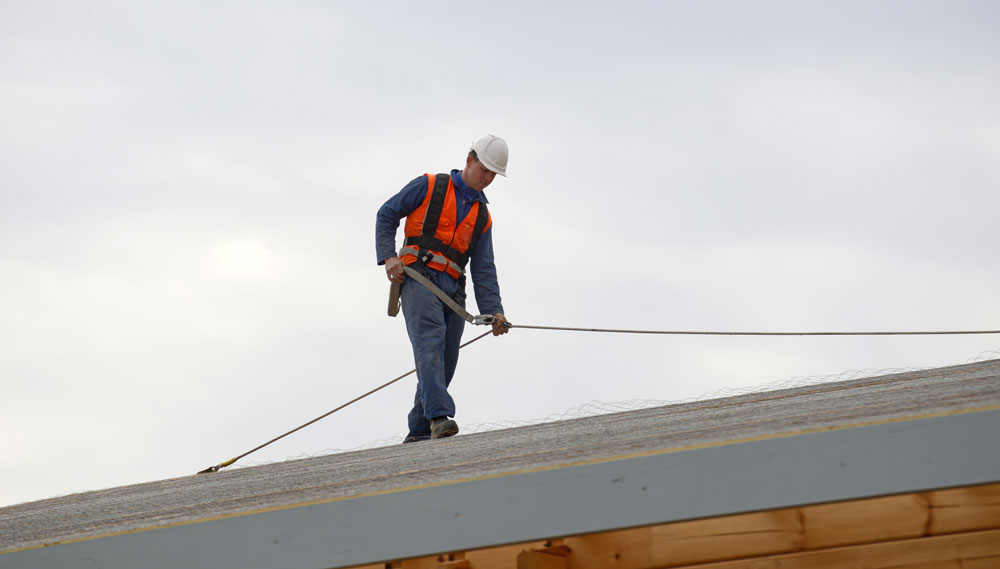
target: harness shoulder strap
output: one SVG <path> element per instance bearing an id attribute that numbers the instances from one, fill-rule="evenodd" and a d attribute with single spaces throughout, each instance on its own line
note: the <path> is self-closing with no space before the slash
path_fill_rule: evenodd
<path id="1" fill-rule="evenodd" d="M 431 198 L 426 211 L 422 226 L 422 236 L 434 237 L 443 209 L 450 178 L 450 174 L 437 174 L 434 181 L 434 185 Z"/>
<path id="2" fill-rule="evenodd" d="M 485 202 L 478 202 L 478 207 L 477 216 L 474 227 L 472 236 L 466 251 L 460 258 L 456 260 L 458 264 L 464 268 L 468 262 L 476 248 L 489 220 L 489 213 Z"/>
<path id="3" fill-rule="evenodd" d="M 443 209 L 450 178 L 450 174 L 435 174 L 433 189 L 430 200 L 426 210 L 421 229 L 421 238 L 419 241 L 420 248 L 417 256 L 418 260 L 422 260 L 427 252 L 427 246 L 432 239 L 434 239 Z"/>

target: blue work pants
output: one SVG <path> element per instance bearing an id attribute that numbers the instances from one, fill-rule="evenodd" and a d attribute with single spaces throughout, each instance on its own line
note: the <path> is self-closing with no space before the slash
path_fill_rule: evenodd
<path id="1" fill-rule="evenodd" d="M 449 308 L 422 284 L 412 279 L 406 279 L 401 286 L 400 297 L 407 330 L 413 351 L 418 382 L 413 407 L 408 416 L 409 434 L 415 437 L 430 437 L 430 419 L 445 416 L 454 417 L 456 405 L 447 390 L 456 369 L 465 320 Z M 463 287 L 459 287 L 453 299 L 464 308 L 466 295 Z"/>

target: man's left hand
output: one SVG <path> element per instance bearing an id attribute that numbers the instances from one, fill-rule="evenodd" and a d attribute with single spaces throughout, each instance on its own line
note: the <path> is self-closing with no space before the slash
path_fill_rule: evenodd
<path id="1" fill-rule="evenodd" d="M 497 336 L 508 333 L 510 328 L 506 325 L 507 321 L 505 317 L 502 313 L 496 313 L 494 316 L 494 321 L 492 322 L 493 334 L 495 336 Z"/>

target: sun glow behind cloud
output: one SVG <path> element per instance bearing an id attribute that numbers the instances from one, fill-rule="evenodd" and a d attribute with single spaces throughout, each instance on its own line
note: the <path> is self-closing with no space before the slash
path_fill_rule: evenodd
<path id="1" fill-rule="evenodd" d="M 238 239 L 218 243 L 210 247 L 206 255 L 210 272 L 216 277 L 241 281 L 261 282 L 274 278 L 280 270 L 278 259 L 274 251 L 266 245 L 258 241 L 250 239 Z"/>

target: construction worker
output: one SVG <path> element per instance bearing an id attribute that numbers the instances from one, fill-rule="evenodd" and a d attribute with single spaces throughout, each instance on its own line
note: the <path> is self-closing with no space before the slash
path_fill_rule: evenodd
<path id="1" fill-rule="evenodd" d="M 472 142 L 462 170 L 453 170 L 448 174 L 427 174 L 414 179 L 380 207 L 376 219 L 376 251 L 378 265 L 384 265 L 387 278 L 393 283 L 400 283 L 400 297 L 408 335 L 412 345 L 418 380 L 414 403 L 408 417 L 409 432 L 403 443 L 453 436 L 458 433 L 454 402 L 448 391 L 456 366 L 465 320 L 439 299 L 430 289 L 413 279 L 407 279 L 403 267 L 408 266 L 428 277 L 432 283 L 461 306 L 465 307 L 466 263 L 470 270 L 480 314 L 494 315 L 493 335 L 507 334 L 494 261 L 491 219 L 484 190 L 498 175 L 505 176 L 509 149 L 504 139 L 488 134 Z M 395 236 L 400 222 L 405 216 L 404 245 L 396 255 Z"/>

